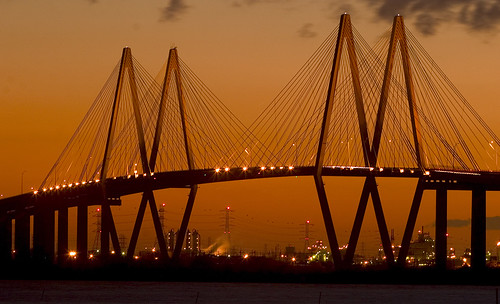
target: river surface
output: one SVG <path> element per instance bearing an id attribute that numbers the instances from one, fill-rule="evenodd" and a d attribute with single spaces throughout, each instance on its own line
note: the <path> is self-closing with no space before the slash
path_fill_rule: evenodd
<path id="1" fill-rule="evenodd" d="M 352 284 L 291 284 L 269 283 L 214 283 L 192 282 L 140 282 L 60 281 L 10 281 L 0 281 L 0 302 L 5 303 L 182 303 L 335 303 L 488 303 L 496 303 L 497 287 L 488 286 L 412 285 L 374 285 Z"/>

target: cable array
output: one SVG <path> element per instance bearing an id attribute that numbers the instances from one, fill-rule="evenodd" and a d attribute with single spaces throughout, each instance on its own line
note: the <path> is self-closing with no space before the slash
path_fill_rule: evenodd
<path id="1" fill-rule="evenodd" d="M 166 115 L 162 122 L 163 135 L 160 141 L 157 165 L 154 171 L 164 171 L 187 170 L 187 158 L 183 134 L 181 116 L 179 104 L 180 100 L 179 94 L 182 94 L 182 99 L 185 105 L 185 115 L 188 138 L 195 168 L 198 169 L 245 166 L 247 161 L 245 150 L 249 140 L 255 140 L 253 136 L 249 136 L 247 129 L 241 122 L 215 95 L 195 74 L 182 59 L 179 59 L 179 66 L 175 67 L 180 73 L 179 79 L 174 79 L 169 83 L 168 96 L 166 104 Z M 182 93 L 176 88 L 179 80 Z M 242 141 L 241 137 L 247 139 Z"/>
<path id="2" fill-rule="evenodd" d="M 167 88 L 162 88 L 161 77 L 152 78 L 133 56 L 115 67 L 96 99 L 40 187 L 64 187 L 100 179 L 114 103 L 116 120 L 114 135 L 110 141 L 107 177 L 140 175 L 150 171 L 162 172 L 188 169 L 188 149 L 191 154 L 193 169 L 263 166 L 315 166 L 317 152 L 339 29 L 337 26 L 328 36 L 301 68 L 247 129 L 180 58 L 169 69 L 166 64 L 160 74 L 171 79 Z M 407 28 L 397 27 L 395 45 L 390 72 L 387 82 L 387 100 L 377 156 L 377 167 L 463 170 L 467 171 L 498 170 L 499 139 L 448 78 Z M 363 147 L 358 104 L 361 99 L 367 127 L 369 146 L 372 154 L 376 126 L 380 111 L 389 48 L 392 37 L 389 28 L 371 48 L 349 20 L 349 33 L 340 50 L 332 109 L 323 166 L 367 166 Z M 147 162 L 151 158 L 154 138 L 159 129 L 158 153 L 154 168 L 143 168 L 139 143 L 143 133 Z M 162 96 L 165 101 L 165 116 L 158 118 Z M 355 94 L 354 77 L 360 78 L 360 95 Z"/>
<path id="3" fill-rule="evenodd" d="M 124 62 L 122 79 L 119 83 L 120 63 L 116 66 L 89 110 L 40 187 L 40 189 L 66 187 L 100 180 L 106 144 L 108 138 L 113 105 L 118 100 L 115 111 L 116 119 L 114 135 L 110 141 L 110 148 L 107 179 L 122 176 L 138 176 L 147 172 L 143 167 L 139 144 L 139 126 L 142 127 L 148 161 L 151 156 L 153 143 L 156 132 L 160 105 L 163 89 L 158 77 L 154 78 L 132 57 Z M 250 144 L 245 140 L 256 140 L 235 116 L 208 88 L 180 58 L 178 65 L 168 73 L 179 73 L 179 78 L 173 77 L 166 91 L 165 113 L 161 120 L 161 136 L 159 141 L 157 159 L 153 170 L 157 172 L 187 170 L 187 154 L 180 110 L 180 104 L 184 104 L 187 136 L 194 162 L 194 169 L 245 166 L 248 162 L 245 151 Z M 139 111 L 140 123 L 137 123 L 136 111 Z M 166 64 L 161 73 L 166 76 Z M 116 90 L 120 82 L 121 90 Z M 134 110 L 134 101 L 138 108 Z"/>
<path id="4" fill-rule="evenodd" d="M 420 136 L 422 152 L 422 167 L 430 169 L 446 169 L 470 171 L 490 170 L 494 171 L 498 170 L 497 164 L 499 144 L 498 138 L 491 129 L 477 113 L 425 50 L 408 28 L 405 28 L 412 81 L 414 89 L 416 110 L 420 126 L 418 131 Z M 379 156 L 379 166 L 402 167 L 415 167 L 416 163 L 414 137 L 412 133 L 409 109 L 409 102 L 403 63 L 401 56 L 401 45 L 398 45 L 395 54 L 386 118 L 383 131 Z M 373 48 L 380 58 L 387 55 L 390 36 L 387 32 Z"/>

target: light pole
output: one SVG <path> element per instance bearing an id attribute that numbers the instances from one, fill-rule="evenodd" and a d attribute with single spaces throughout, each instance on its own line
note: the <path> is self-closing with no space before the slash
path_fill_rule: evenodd
<path id="1" fill-rule="evenodd" d="M 348 137 L 346 141 L 347 145 L 348 159 L 348 164 L 347 164 L 350 168 L 351 164 L 351 160 L 350 145 L 350 140 L 352 140 L 352 138 Z M 343 140 L 339 142 L 342 144 L 345 142 Z"/>
<path id="2" fill-rule="evenodd" d="M 387 150 L 391 151 L 392 149 L 392 159 L 393 163 L 392 167 L 395 168 L 396 158 L 396 150 L 395 143 L 396 139 L 390 139 L 388 140 L 389 144 L 389 149 Z"/>
<path id="3" fill-rule="evenodd" d="M 500 241 L 498 241 L 496 245 L 497 253 L 497 262 L 496 264 L 498 268 L 500 256 L 499 254 L 500 242 Z"/>
<path id="4" fill-rule="evenodd" d="M 349 166 L 351 166 L 352 165 L 351 160 L 350 145 L 350 140 L 352 140 L 352 138 L 348 138 L 347 143 L 348 150 Z"/>
<path id="5" fill-rule="evenodd" d="M 491 141 L 490 140 L 489 145 L 494 151 L 495 155 L 495 162 L 496 170 L 498 170 L 498 154 L 494 146 L 493 147 L 494 141 Z"/>
<path id="6" fill-rule="evenodd" d="M 23 170 L 21 173 L 21 183 L 20 187 L 21 191 L 21 195 L 23 192 L 23 187 L 24 173 L 28 172 L 26 171 L 28 170 Z"/>
<path id="7" fill-rule="evenodd" d="M 452 169 L 454 169 L 454 164 L 455 154 L 457 154 L 455 148 L 461 143 L 455 143 L 453 146 L 451 153 L 452 153 Z"/>

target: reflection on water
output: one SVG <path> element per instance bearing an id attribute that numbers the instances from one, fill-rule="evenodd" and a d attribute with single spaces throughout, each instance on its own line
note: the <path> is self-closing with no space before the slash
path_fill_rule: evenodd
<path id="1" fill-rule="evenodd" d="M 472 286 L 457 286 L 441 285 L 437 286 L 419 285 L 396 285 L 326 284 L 228 283 L 176 282 L 103 282 L 81 281 L 0 281 L 0 302 L 28 303 L 37 302 L 63 303 L 214 303 L 366 303 L 495 303 L 496 287 Z"/>

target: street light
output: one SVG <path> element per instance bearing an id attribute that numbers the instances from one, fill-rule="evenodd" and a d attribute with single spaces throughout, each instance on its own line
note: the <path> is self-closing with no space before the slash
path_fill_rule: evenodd
<path id="1" fill-rule="evenodd" d="M 498 241 L 496 245 L 497 253 L 497 267 L 499 262 L 500 257 L 499 252 L 500 245 L 500 241 Z"/>
<path id="2" fill-rule="evenodd" d="M 498 170 L 498 154 L 494 146 L 493 147 L 494 141 L 490 141 L 489 144 L 490 147 L 494 150 L 495 154 L 495 160 L 496 170 Z"/>
<path id="3" fill-rule="evenodd" d="M 461 143 L 455 143 L 453 146 L 451 153 L 452 159 L 452 169 L 454 169 L 454 166 L 455 154 L 457 154 L 455 148 Z"/>
<path id="4" fill-rule="evenodd" d="M 388 151 L 392 150 L 392 160 L 393 162 L 392 167 L 395 168 L 396 158 L 396 148 L 395 143 L 396 139 L 389 139 L 388 141 L 389 145 L 390 143 Z"/>
<path id="5" fill-rule="evenodd" d="M 24 173 L 28 171 L 27 170 L 23 170 L 21 173 L 21 186 L 20 184 L 21 191 L 21 195 L 23 192 L 23 185 Z"/>
<path id="6" fill-rule="evenodd" d="M 352 163 L 351 162 L 350 144 L 350 140 L 354 139 L 352 137 L 348 137 L 346 141 L 347 145 L 348 159 L 348 166 L 350 167 Z M 344 143 L 343 139 L 340 143 L 342 144 Z"/>

